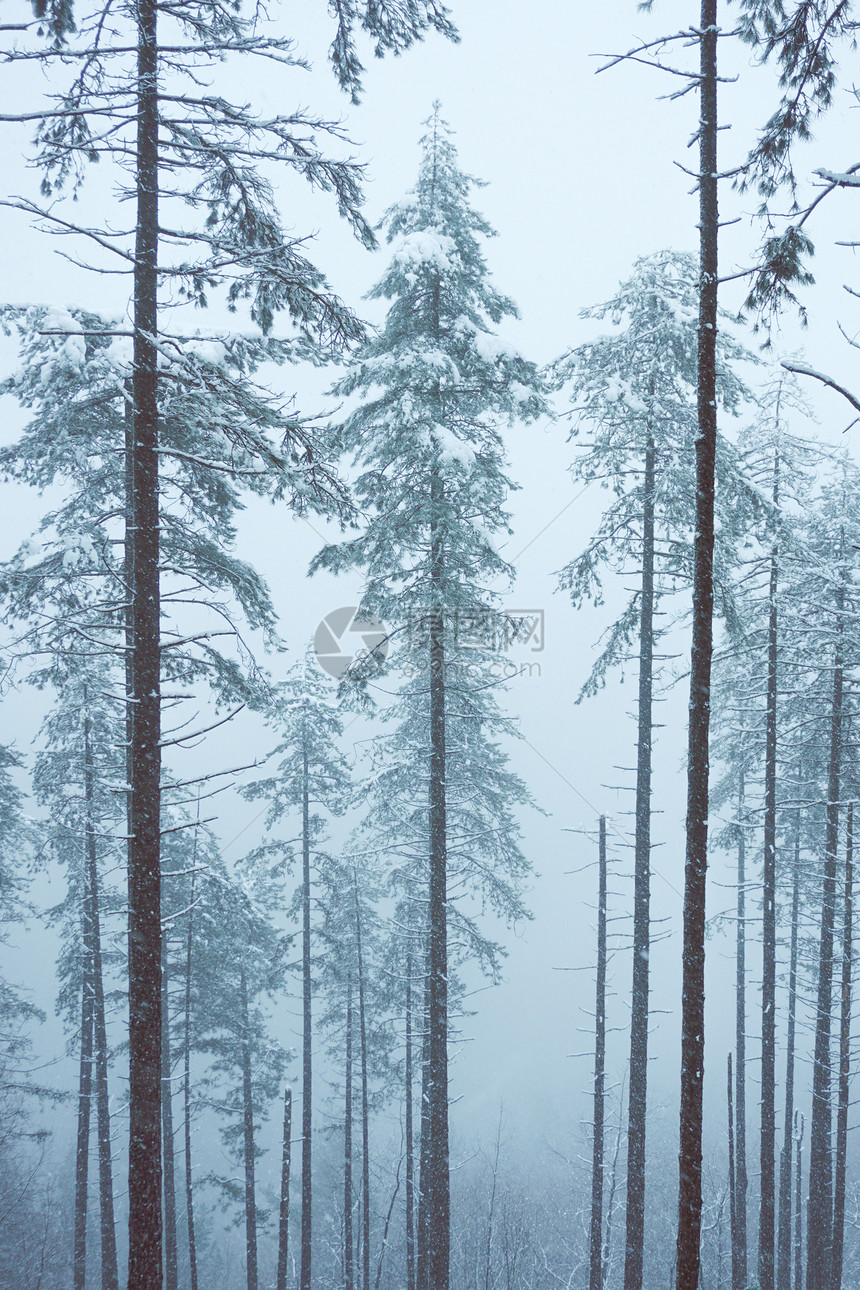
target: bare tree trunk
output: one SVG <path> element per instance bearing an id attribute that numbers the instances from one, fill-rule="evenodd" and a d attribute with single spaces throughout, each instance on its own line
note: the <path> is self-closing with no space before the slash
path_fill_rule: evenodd
<path id="1" fill-rule="evenodd" d="M 87 823 L 86 838 L 92 973 L 93 1010 L 94 1075 L 96 1095 L 100 1212 L 101 1272 L 102 1290 L 118 1290 L 118 1269 L 112 1172 L 112 1154 L 108 1075 L 108 1058 L 102 953 L 101 947 L 99 885 L 94 810 L 94 771 L 89 717 L 85 718 L 85 796 Z"/>
<path id="2" fill-rule="evenodd" d="M 595 1010 L 595 1056 L 593 1098 L 593 1136 L 591 1194 L 589 1284 L 589 1290 L 602 1290 L 604 1159 L 606 1020 L 607 920 L 607 877 L 606 824 L 605 815 L 599 818 L 599 854 L 596 997 Z"/>
<path id="3" fill-rule="evenodd" d="M 429 1002 L 430 998 L 429 977 L 429 949 L 424 955 L 424 986 L 420 1120 L 418 1214 L 416 1257 L 417 1290 L 430 1290 L 428 1271 L 428 1209 L 427 1190 L 429 1170 L 430 1135 L 430 1120 L 428 1098 L 430 1084 L 429 1065 Z"/>
<path id="4" fill-rule="evenodd" d="M 400 1170 L 402 1163 L 402 1155 L 397 1166 L 394 1186 L 384 1222 L 373 1285 L 375 1290 L 379 1290 L 381 1282 L 385 1257 L 388 1248 L 390 1225 L 400 1186 Z"/>
<path id="5" fill-rule="evenodd" d="M 728 1124 L 729 1186 L 731 1257 L 731 1290 L 746 1290 L 740 1275 L 737 1242 L 737 1204 L 734 1113 L 733 1099 L 732 1056 L 730 1052 L 727 1057 L 727 1102 Z"/>
<path id="6" fill-rule="evenodd" d="M 631 1008 L 627 1157 L 626 1232 L 624 1290 L 642 1290 L 645 1231 L 645 1167 L 649 1001 L 651 811 L 654 586 L 654 533 L 655 449 L 650 427 L 645 456 L 639 643 L 638 722 L 635 834 L 633 949 Z"/>
<path id="7" fill-rule="evenodd" d="M 851 1009 L 853 910 L 853 802 L 848 805 L 846 833 L 846 855 L 843 914 L 841 995 L 839 1074 L 837 1116 L 832 1268 L 831 1277 L 831 1290 L 842 1290 L 846 1192 L 846 1182 L 851 1046 Z"/>
<path id="8" fill-rule="evenodd" d="M 136 181 L 137 212 L 134 275 L 133 434 L 132 621 L 133 718 L 131 724 L 131 820 L 129 860 L 129 1290 L 162 1290 L 161 1142 L 161 916 L 160 869 L 160 621 L 157 338 L 158 325 L 158 149 L 157 0 L 139 0 L 136 6 L 138 47 Z"/>
<path id="9" fill-rule="evenodd" d="M 355 906 L 360 1048 L 362 1140 L 362 1290 L 370 1290 L 370 1224 L 371 1220 L 370 1199 L 369 1130 L 368 1050 L 367 1044 L 365 988 L 361 922 L 358 895 L 357 875 L 354 870 L 354 898 Z"/>
<path id="10" fill-rule="evenodd" d="M 276 1290 L 286 1290 L 288 1261 L 289 1227 L 289 1194 L 291 1165 L 292 1091 L 289 1086 L 285 1088 L 281 1186 L 279 1216 L 278 1260 L 276 1282 Z"/>
<path id="11" fill-rule="evenodd" d="M 815 1033 L 810 1141 L 809 1194 L 807 1214 L 807 1285 L 811 1290 L 829 1286 L 832 1254 L 833 1193 L 831 1074 L 831 1047 L 833 951 L 836 902 L 836 884 L 843 694 L 843 666 L 841 636 L 841 617 L 843 605 L 843 590 L 840 586 L 837 603 L 840 638 L 837 642 L 834 659 L 824 866 L 819 944 L 819 966 Z"/>
<path id="12" fill-rule="evenodd" d="M 302 830 L 302 950 L 303 1014 L 302 1081 L 302 1168 L 301 1191 L 302 1197 L 301 1234 L 300 1290 L 310 1290 L 312 1266 L 312 999 L 311 962 L 310 840 L 308 765 L 307 750 L 303 749 Z"/>
<path id="13" fill-rule="evenodd" d="M 484 1270 L 484 1285 L 483 1290 L 490 1290 L 490 1285 L 492 1266 L 492 1251 L 494 1231 L 498 1174 L 500 1155 L 502 1119 L 502 1107 L 500 1110 L 492 1169 L 492 1181 L 488 1214 L 485 1247 Z"/>
<path id="14" fill-rule="evenodd" d="M 86 1278 L 86 1254 L 87 1238 L 89 1146 L 92 1092 L 93 1006 L 92 971 L 92 957 L 89 894 L 86 883 L 82 915 L 82 959 L 81 1026 L 75 1184 L 75 1200 L 73 1266 L 73 1290 L 84 1290 Z"/>
<path id="15" fill-rule="evenodd" d="M 792 1171 L 792 1130 L 794 1114 L 795 1048 L 796 1037 L 799 894 L 799 861 L 800 817 L 798 812 L 796 824 L 791 926 L 788 997 L 788 1018 L 786 1048 L 786 1064 L 783 1145 L 780 1158 L 780 1177 L 777 1264 L 777 1290 L 791 1290 L 792 1275 L 791 1225 L 792 1213 L 791 1183 Z"/>
<path id="16" fill-rule="evenodd" d="M 169 978 L 167 937 L 163 933 L 162 946 L 162 1145 L 164 1222 L 165 1290 L 178 1290 L 178 1260 L 173 1113 L 172 1101 L 173 1097 L 169 1027 Z"/>
<path id="17" fill-rule="evenodd" d="M 775 535 L 772 546 L 770 563 L 766 705 L 762 940 L 763 969 L 762 984 L 762 1067 L 760 1141 L 760 1191 L 758 1275 L 760 1290 L 774 1290 L 775 1198 L 776 1179 L 775 1174 L 776 1004 L 776 824 L 778 609 L 777 605 L 779 562 L 778 542 Z M 775 455 L 772 497 L 775 514 L 779 505 L 779 456 Z"/>
<path id="18" fill-rule="evenodd" d="M 243 1091 L 243 1127 L 245 1199 L 246 1265 L 246 1278 L 247 1290 L 257 1290 L 258 1284 L 256 1210 L 254 1121 L 251 1058 L 249 1035 L 250 1023 L 247 984 L 244 969 L 240 976 L 241 1008 L 243 1031 L 241 1038 L 241 1048 Z"/>
<path id="19" fill-rule="evenodd" d="M 804 1118 L 800 1110 L 795 1110 L 795 1131 L 794 1135 L 796 1163 L 794 1244 L 794 1290 L 803 1290 L 804 1285 L 803 1276 L 802 1193 L 802 1145 L 804 1129 Z"/>
<path id="20" fill-rule="evenodd" d="M 622 1136 L 622 1118 L 621 1111 L 624 1101 L 624 1082 L 622 1078 L 622 1085 L 619 1100 L 619 1117 L 614 1146 L 610 1174 L 606 1208 L 606 1217 L 602 1261 L 602 1268 L 603 1286 L 606 1287 L 610 1274 L 612 1246 L 612 1228 L 615 1209 L 615 1197 L 618 1179 L 618 1165 Z"/>
<path id="21" fill-rule="evenodd" d="M 746 957 L 745 794 L 745 775 L 742 767 L 739 774 L 738 799 L 738 877 L 736 945 L 736 1031 L 735 1112 L 736 1134 L 735 1159 L 735 1211 L 736 1247 L 733 1241 L 733 1269 L 736 1249 L 738 1285 L 746 1290 L 747 1280 L 747 1202 L 748 1182 L 746 1157 Z"/>
<path id="22" fill-rule="evenodd" d="M 352 979 L 350 975 L 347 986 L 346 1042 L 344 1169 L 344 1282 L 345 1290 L 354 1290 L 353 1180 L 353 1020 Z"/>
<path id="23" fill-rule="evenodd" d="M 405 1237 L 406 1243 L 406 1274 L 407 1290 L 416 1290 L 414 1211 L 415 1202 L 414 1187 L 413 1073 L 412 1008 L 412 955 L 410 950 L 407 954 L 406 969 L 405 1033 L 405 1131 L 406 1175 L 405 1179 L 406 1197 Z"/>
<path id="24" fill-rule="evenodd" d="M 683 926 L 682 1042 L 679 1171 L 679 1203 L 676 1267 L 676 1290 L 699 1290 L 702 1195 L 702 1105 L 704 1061 L 705 924 L 709 788 L 709 732 L 713 630 L 713 571 L 716 429 L 716 362 L 718 263 L 717 140 L 717 0 L 702 0 L 699 26 L 700 66 L 699 94 L 700 110 L 699 139 L 700 259 L 698 354 L 698 436 L 696 442 L 696 529 L 694 543 L 693 622 L 690 679 L 685 879 Z"/>
<path id="25" fill-rule="evenodd" d="M 184 1023 L 184 1070 L 183 1075 L 185 1175 L 185 1189 L 190 1279 L 191 1290 L 198 1290 L 198 1280 L 195 1225 L 194 1221 L 191 1137 L 191 1082 L 190 1065 L 191 1043 L 191 995 L 193 952 L 193 920 L 195 881 L 196 876 L 192 869 L 186 949 Z"/>

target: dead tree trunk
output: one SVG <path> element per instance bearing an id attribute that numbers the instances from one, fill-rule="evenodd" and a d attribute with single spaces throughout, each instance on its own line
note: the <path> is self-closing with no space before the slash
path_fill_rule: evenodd
<path id="1" fill-rule="evenodd" d="M 791 1290 L 792 1248 L 791 1222 L 792 1218 L 792 1132 L 794 1116 L 795 1047 L 796 1039 L 798 930 L 799 906 L 799 860 L 800 818 L 798 812 L 795 835 L 794 873 L 793 880 L 788 996 L 788 1017 L 786 1047 L 786 1064 L 783 1145 L 780 1158 L 780 1178 L 777 1257 L 777 1290 Z"/>
<path id="2" fill-rule="evenodd" d="M 717 140 L 717 0 L 702 0 L 698 36 L 700 51 L 699 99 L 700 105 L 699 142 L 700 254 L 696 468 L 696 528 L 694 542 L 693 616 L 690 680 L 681 1035 L 681 1088 L 679 1170 L 679 1205 L 676 1262 L 676 1290 L 699 1290 L 702 1195 L 702 1106 L 704 1061 L 705 928 L 709 788 L 709 733 L 714 590 L 713 579 L 716 428 L 716 362 L 718 263 Z"/>
<path id="3" fill-rule="evenodd" d="M 402 1161 L 402 1157 L 398 1162 L 395 1179 L 395 1183 L 385 1217 L 373 1285 L 373 1290 L 380 1290 L 385 1258 L 388 1249 L 390 1226 L 400 1187 L 400 1172 Z"/>
<path id="4" fill-rule="evenodd" d="M 639 640 L 638 723 L 635 825 L 633 956 L 629 1076 L 624 1290 L 642 1290 L 645 1231 L 645 1169 L 649 1000 L 650 905 L 653 646 L 655 590 L 654 584 L 655 448 L 650 428 L 645 457 Z"/>
<path id="5" fill-rule="evenodd" d="M 162 1290 L 161 1136 L 161 958 L 160 827 L 160 778 L 161 756 L 158 416 L 157 336 L 158 328 L 158 157 L 157 0 L 137 0 L 137 47 L 136 238 L 134 258 L 134 309 L 132 486 L 134 523 L 131 532 L 133 576 L 132 593 L 133 718 L 131 722 L 131 816 L 129 866 L 129 1290 Z"/>
<path id="6" fill-rule="evenodd" d="M 284 1116 L 281 1185 L 279 1215 L 278 1259 L 276 1281 L 276 1290 L 286 1290 L 288 1261 L 289 1237 L 289 1195 L 291 1166 L 292 1090 L 286 1086 L 284 1098 Z"/>
<path id="7" fill-rule="evenodd" d="M 853 912 L 853 802 L 848 804 L 846 834 L 846 857 L 844 885 L 839 1063 L 834 1196 L 833 1247 L 831 1280 L 831 1290 L 842 1290 L 846 1192 L 847 1149 L 850 1082 L 851 1009 Z"/>
<path id="8" fill-rule="evenodd" d="M 606 1027 L 607 914 L 607 878 L 606 819 L 601 815 L 599 822 L 599 852 L 596 997 L 595 1012 L 595 1055 L 593 1097 L 593 1137 L 591 1193 L 589 1290 L 603 1290 L 603 1217 L 605 1086 Z"/>
<path id="9" fill-rule="evenodd" d="M 618 1184 L 618 1166 L 622 1137 L 622 1110 L 624 1102 L 624 1079 L 622 1083 L 619 1099 L 619 1117 L 612 1157 L 606 1202 L 606 1215 L 602 1261 L 603 1284 L 605 1288 L 611 1272 L 612 1254 L 612 1231 L 615 1208 L 615 1197 Z"/>

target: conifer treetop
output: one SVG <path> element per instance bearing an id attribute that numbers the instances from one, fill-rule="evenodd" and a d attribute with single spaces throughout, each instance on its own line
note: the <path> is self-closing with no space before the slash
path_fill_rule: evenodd
<path id="1" fill-rule="evenodd" d="M 422 140 L 418 181 L 409 196 L 389 209 L 382 221 L 391 254 L 386 269 L 369 296 L 391 302 L 384 323 L 351 360 L 346 376 L 335 386 L 336 393 L 359 400 L 341 428 L 341 439 L 361 468 L 354 489 L 369 520 L 359 539 L 325 549 L 311 567 L 364 567 L 369 574 L 366 608 L 401 619 L 406 601 L 413 610 L 430 596 L 429 532 L 446 552 L 441 574 L 449 607 L 488 602 L 485 588 L 510 573 L 493 540 L 493 534 L 509 531 L 505 500 L 514 486 L 506 474 L 500 425 L 531 421 L 548 411 L 538 369 L 495 331 L 498 322 L 518 315 L 514 303 L 492 286 L 482 244 L 494 231 L 469 201 L 477 181 L 460 168 L 450 129 L 436 104 Z"/>

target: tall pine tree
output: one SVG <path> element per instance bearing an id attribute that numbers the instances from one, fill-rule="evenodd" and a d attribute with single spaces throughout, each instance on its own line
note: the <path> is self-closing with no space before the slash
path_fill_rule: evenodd
<path id="1" fill-rule="evenodd" d="M 360 466 L 355 492 L 369 519 L 359 538 L 323 550 L 314 567 L 364 570 L 366 581 L 362 604 L 397 631 L 397 658 L 410 672 L 401 694 L 400 746 L 408 745 L 422 790 L 414 805 L 426 863 L 426 1021 L 417 1272 L 419 1290 L 448 1290 L 450 1260 L 450 1214 L 448 1092 L 449 929 L 453 897 L 471 867 L 496 900 L 513 866 L 515 888 L 523 867 L 511 812 L 523 790 L 505 798 L 502 782 L 510 780 L 494 737 L 499 720 L 485 668 L 488 639 L 506 630 L 492 586 L 511 572 L 493 544 L 493 532 L 506 532 L 505 500 L 512 486 L 505 473 L 499 424 L 533 419 L 545 409 L 537 370 L 495 334 L 495 326 L 517 313 L 512 302 L 491 286 L 481 243 L 492 231 L 469 202 L 476 181 L 460 169 L 450 132 L 436 105 L 423 140 L 419 178 L 411 195 L 388 211 L 384 223 L 392 254 L 386 271 L 370 297 L 391 302 L 379 334 L 361 350 L 337 391 L 358 400 L 341 433 Z M 451 847 L 468 812 L 486 816 L 489 829 L 469 852 L 462 842 Z M 476 853 L 499 856 L 497 875 Z M 378 650 L 361 670 L 365 679 L 382 653 Z"/>

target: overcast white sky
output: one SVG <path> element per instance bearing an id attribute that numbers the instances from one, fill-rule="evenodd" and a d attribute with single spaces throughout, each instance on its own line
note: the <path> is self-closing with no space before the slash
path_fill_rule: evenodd
<path id="1" fill-rule="evenodd" d="M 414 181 L 421 124 L 437 96 L 456 133 L 463 166 L 489 183 L 475 201 L 500 233 L 487 252 L 498 287 L 518 300 L 523 320 L 505 331 L 528 357 L 544 363 L 590 333 L 578 310 L 611 294 L 636 257 L 664 247 L 695 251 L 697 202 L 682 166 L 696 162 L 686 145 L 695 126 L 696 100 L 656 101 L 677 85 L 656 72 L 628 65 L 597 75 L 599 57 L 696 21 L 698 5 L 666 0 L 645 16 L 628 0 L 602 5 L 580 0 L 541 0 L 527 7 L 517 0 L 453 0 L 463 43 L 453 47 L 434 37 L 399 60 L 368 63 L 364 102 L 353 109 L 337 91 L 323 61 L 329 33 L 324 4 L 273 4 L 314 62 L 314 70 L 264 82 L 238 78 L 234 90 L 269 112 L 307 103 L 315 111 L 344 117 L 367 169 L 367 211 L 373 223 Z M 532 659 L 542 670 L 512 683 L 509 710 L 519 718 L 524 738 L 512 758 L 545 814 L 524 819 L 526 850 L 541 875 L 532 894 L 536 920 L 512 938 L 505 985 L 477 996 L 469 1043 L 453 1076 L 462 1125 L 491 1121 L 502 1097 L 512 1118 L 527 1124 L 526 1105 L 566 1116 L 571 1096 L 589 1081 L 589 1064 L 566 1056 L 589 1046 L 575 1032 L 578 1006 L 590 1006 L 591 976 L 554 970 L 591 961 L 590 910 L 595 875 L 564 876 L 589 858 L 589 845 L 563 829 L 591 825 L 603 810 L 625 831 L 630 798 L 605 786 L 633 780 L 613 767 L 632 765 L 634 728 L 624 715 L 635 700 L 635 671 L 597 700 L 576 708 L 572 702 L 588 670 L 602 616 L 574 613 L 554 589 L 554 572 L 584 545 L 601 498 L 574 498 L 563 422 L 514 429 L 510 436 L 512 475 L 523 487 L 513 500 L 515 535 L 506 551 L 519 572 L 511 607 L 546 610 L 546 649 Z M 660 716 L 668 724 L 657 742 L 654 804 L 657 809 L 653 912 L 670 935 L 654 954 L 654 1007 L 678 1009 L 685 694 L 683 682 Z M 320 540 L 308 526 L 255 506 L 242 527 L 242 550 L 269 578 L 291 650 L 300 650 L 325 612 L 352 601 L 356 587 L 326 577 L 309 582 L 302 575 Z M 855 362 L 836 328 L 837 317 L 853 331 L 857 304 L 840 289 L 852 272 L 851 251 L 831 249 L 835 238 L 851 236 L 854 197 L 832 197 L 811 232 L 819 242 L 820 287 L 809 293 L 810 329 L 805 336 L 787 319 L 781 344 L 806 347 L 810 361 L 850 381 Z M 0 209 L 6 300 L 82 304 L 123 312 L 123 281 L 87 275 L 55 256 L 56 241 L 29 230 L 20 213 Z M 283 192 L 285 219 L 303 231 L 318 229 L 317 259 L 340 294 L 357 307 L 384 261 L 363 252 L 325 204 L 292 185 Z M 722 92 L 722 166 L 741 160 L 773 97 L 772 76 L 749 66 L 748 54 L 725 43 L 727 62 L 740 79 Z M 843 170 L 859 159 L 851 153 L 854 102 L 845 92 L 809 153 L 810 164 Z M 748 219 L 757 203 L 723 188 L 722 218 L 742 221 L 726 230 L 723 271 L 746 264 L 759 232 Z M 38 179 L 19 162 L 28 128 L 5 126 L 0 134 L 0 165 L 8 191 L 34 195 Z M 25 535 L 36 502 L 7 487 L 3 494 L 3 555 Z M 677 1054 L 674 1018 L 663 1016 L 655 1043 L 657 1083 L 674 1088 Z M 826 435 L 839 439 L 851 416 L 836 397 L 813 392 Z M 730 1046 L 727 1008 L 710 1012 L 716 1088 L 721 1089 L 725 1050 Z M 26 84 L 7 82 L 3 110 L 41 92 L 41 75 L 31 68 Z M 28 703 L 12 698 L 8 711 L 23 749 L 32 735 Z M 236 801 L 227 810 L 221 833 L 228 842 L 256 811 Z M 616 1024 L 622 1024 L 630 963 L 616 963 Z M 296 373 L 296 389 L 305 405 L 321 398 L 317 374 Z M 107 176 L 99 176 L 80 208 L 94 210 L 108 195 Z M 717 946 L 711 958 L 711 982 L 718 1001 L 727 969 Z M 260 733 L 251 723 L 234 737 L 242 746 L 259 747 Z M 0 433 L 13 433 L 18 413 L 5 402 Z M 742 284 L 726 290 L 725 305 L 740 305 Z M 15 359 L 7 345 L 0 353 L 4 372 Z"/>

